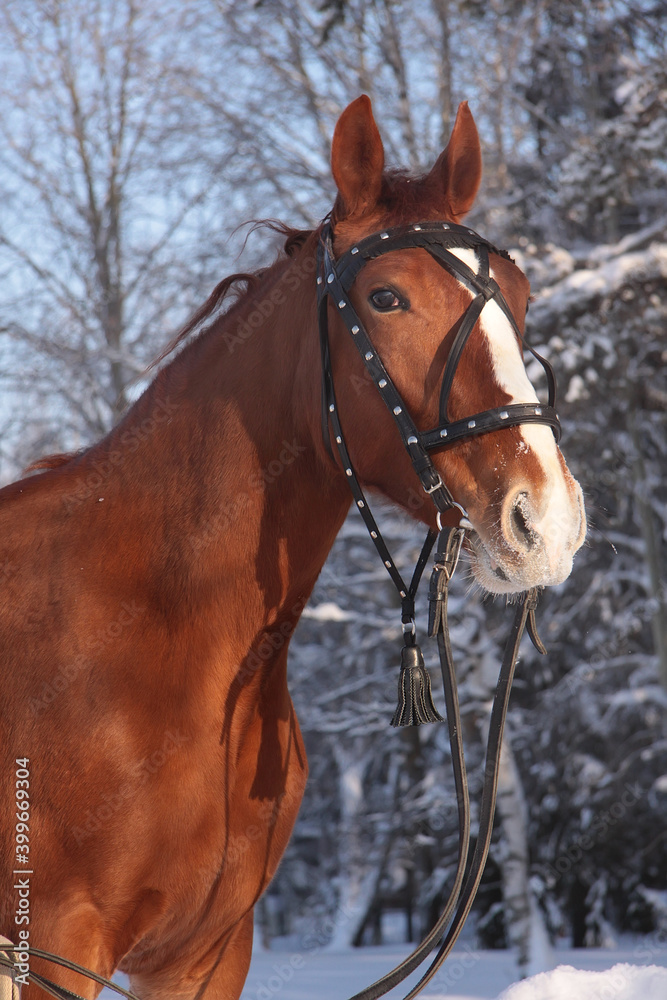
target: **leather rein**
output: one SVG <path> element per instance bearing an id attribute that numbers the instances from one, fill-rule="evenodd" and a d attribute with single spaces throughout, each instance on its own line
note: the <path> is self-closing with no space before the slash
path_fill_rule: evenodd
<path id="1" fill-rule="evenodd" d="M 429 636 L 436 637 L 441 668 L 458 809 L 459 842 L 457 866 L 451 893 L 440 918 L 418 947 L 393 970 L 349 1000 L 377 1000 L 413 973 L 437 945 L 439 950 L 425 973 L 403 1000 L 411 1000 L 432 979 L 455 944 L 471 908 L 483 874 L 491 842 L 503 731 L 520 642 L 526 628 L 538 652 L 546 653 L 536 629 L 537 587 L 519 596 L 514 620 L 504 653 L 491 712 L 478 831 L 474 851 L 470 847 L 470 807 L 455 670 L 452 657 L 447 612 L 448 588 L 459 558 L 466 530 L 473 529 L 464 506 L 457 502 L 433 464 L 429 453 L 474 436 L 525 423 L 548 424 L 558 442 L 562 430 L 556 410 L 556 379 L 550 364 L 527 344 L 497 282 L 490 274 L 489 253 L 512 259 L 473 230 L 450 222 L 429 222 L 388 229 L 364 238 L 336 259 L 333 248 L 334 233 L 330 220 L 324 223 L 318 247 L 318 312 L 322 370 L 322 432 L 326 449 L 334 462 L 333 439 L 359 513 L 400 597 L 404 640 L 398 687 L 398 705 L 390 724 L 397 727 L 443 721 L 433 702 L 430 678 L 416 640 L 415 599 L 421 577 L 437 537 L 438 542 L 429 592 Z M 418 430 L 348 296 L 357 276 L 367 262 L 387 252 L 420 247 L 474 294 L 462 317 L 444 368 L 439 400 L 439 425 L 429 431 Z M 351 460 L 340 422 L 332 369 L 328 325 L 330 301 L 343 320 L 371 378 L 392 415 L 421 485 L 436 506 L 439 533 L 429 529 L 409 585 L 404 582 L 373 516 Z M 453 421 L 448 420 L 448 402 L 460 357 L 485 305 L 492 300 L 499 306 L 520 342 L 545 368 L 549 403 L 512 403 Z M 441 528 L 441 514 L 455 508 L 461 515 L 457 528 Z M 472 249 L 479 264 L 475 272 L 451 250 Z"/>

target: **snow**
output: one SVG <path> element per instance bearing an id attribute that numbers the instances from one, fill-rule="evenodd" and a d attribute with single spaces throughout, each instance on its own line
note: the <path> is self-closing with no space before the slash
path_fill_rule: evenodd
<path id="1" fill-rule="evenodd" d="M 304 617 L 308 617 L 320 622 L 327 621 L 345 622 L 355 619 L 355 615 L 342 609 L 335 602 L 324 602 L 315 607 L 309 607 L 305 608 L 303 613 Z"/>
<path id="2" fill-rule="evenodd" d="M 664 1000 L 667 995 L 667 968 L 653 964 L 648 966 L 635 965 L 637 948 L 627 954 L 593 949 L 557 953 L 562 965 L 549 972 L 541 973 L 516 984 L 518 974 L 512 951 L 479 951 L 465 944 L 457 947 L 422 994 L 423 1000 L 571 1000 Z M 279 952 L 255 951 L 242 1000 L 269 1000 L 278 994 L 282 1000 L 344 1000 L 383 975 L 405 956 L 405 950 L 387 947 L 354 949 L 337 953 Z M 403 997 L 417 980 L 416 973 L 388 995 L 392 1000 Z M 643 954 L 652 954 L 652 962 L 667 956 L 664 951 L 658 955 L 647 948 Z M 619 962 L 619 954 L 630 961 Z"/>
<path id="3" fill-rule="evenodd" d="M 540 974 L 510 988 L 501 994 L 499 1000 L 580 1000 L 608 1000 L 664 1000 L 667 995 L 667 969 L 654 966 L 641 968 L 623 962 L 614 966 L 606 972 L 592 972 L 579 970 L 569 966 L 561 966 L 552 972 Z"/>
<path id="4" fill-rule="evenodd" d="M 599 266 L 582 268 L 571 273 L 555 284 L 540 291 L 531 307 L 531 327 L 538 330 L 552 320 L 562 324 L 563 320 L 575 314 L 582 314 L 595 299 L 618 292 L 624 284 L 667 276 L 667 245 L 653 243 L 646 250 L 621 254 L 611 259 L 602 261 Z"/>
<path id="5" fill-rule="evenodd" d="M 584 379 L 578 374 L 574 374 L 570 380 L 568 388 L 564 398 L 568 402 L 575 402 L 586 397 L 586 391 Z"/>
<path id="6" fill-rule="evenodd" d="M 629 939 L 618 949 L 557 950 L 558 967 L 519 982 L 516 963 L 512 951 L 477 951 L 469 943 L 459 944 L 420 996 L 425 1000 L 664 1000 L 667 996 L 667 943 L 650 937 L 633 944 Z M 241 1000 L 344 1000 L 382 976 L 405 957 L 408 947 L 386 946 L 332 952 L 327 949 L 304 950 L 296 938 L 288 951 L 267 951 L 256 945 Z M 416 973 L 389 995 L 389 1000 L 401 999 L 418 979 Z M 100 995 L 100 1000 L 110 1000 L 117 995 L 106 989 Z M 116 980 L 128 989 L 127 977 L 119 976 Z"/>

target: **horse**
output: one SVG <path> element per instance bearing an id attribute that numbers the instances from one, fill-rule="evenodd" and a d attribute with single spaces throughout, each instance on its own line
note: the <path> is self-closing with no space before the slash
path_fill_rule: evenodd
<path id="1" fill-rule="evenodd" d="M 0 932 L 19 945 L 40 947 L 108 977 L 122 969 L 140 1000 L 235 999 L 241 994 L 250 962 L 254 907 L 275 872 L 295 822 L 307 777 L 307 756 L 287 684 L 287 652 L 294 629 L 351 503 L 348 477 L 329 426 L 323 434 L 316 262 L 323 227 L 303 232 L 283 227 L 284 247 L 270 267 L 224 278 L 174 342 L 175 351 L 109 435 L 78 454 L 47 457 L 27 476 L 0 491 L 0 559 L 4 568 L 0 639 L 3 665 Z M 455 524 L 465 510 L 472 572 L 483 589 L 507 595 L 564 581 L 587 531 L 581 489 L 569 472 L 549 426 L 522 422 L 452 443 L 431 458 L 457 505 L 439 515 L 422 488 L 387 407 L 366 371 L 334 300 L 325 304 L 338 413 L 358 481 L 428 526 Z M 448 145 L 423 177 L 385 169 L 383 146 L 369 99 L 364 94 L 343 110 L 334 130 L 330 165 L 337 192 L 329 224 L 336 258 L 371 234 L 424 221 L 458 226 L 475 201 L 481 178 L 481 143 L 467 102 L 460 105 Z M 437 423 L 440 380 L 471 290 L 418 245 L 375 256 L 358 273 L 349 297 L 418 429 Z M 460 355 L 448 402 L 451 418 L 537 399 L 524 367 L 521 341 L 503 311 L 489 301 Z M 522 332 L 529 294 L 528 280 L 510 258 L 491 251 L 490 273 Z M 101 986 L 32 958 L 30 967 L 87 999 L 96 996 Z M 473 271 L 480 256 L 473 247 L 451 251 Z M 29 983 L 23 1000 L 35 999 L 39 988 Z"/>

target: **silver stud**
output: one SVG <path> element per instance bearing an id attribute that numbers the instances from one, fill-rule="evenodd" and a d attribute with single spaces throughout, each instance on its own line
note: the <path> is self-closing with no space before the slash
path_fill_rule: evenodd
<path id="1" fill-rule="evenodd" d="M 379 380 L 378 385 L 382 389 L 386 387 L 388 381 L 383 378 Z"/>
<path id="2" fill-rule="evenodd" d="M 370 534 L 373 539 L 375 539 L 378 537 L 376 531 L 371 531 Z"/>
<path id="3" fill-rule="evenodd" d="M 344 471 L 346 471 L 346 475 L 350 477 L 352 476 L 352 472 L 351 468 L 349 468 Z"/>
<path id="4" fill-rule="evenodd" d="M 468 229 L 468 233 L 472 235 L 476 235 L 475 231 L 471 229 Z"/>
<path id="5" fill-rule="evenodd" d="M 373 357 L 373 353 L 371 352 L 367 352 L 365 355 L 365 359 L 368 361 L 370 361 Z"/>
<path id="6" fill-rule="evenodd" d="M 418 443 L 418 440 L 416 436 L 412 435 L 408 438 L 407 444 L 408 443 L 409 445 L 413 445 Z"/>
<path id="7" fill-rule="evenodd" d="M 380 239 L 385 240 L 389 238 L 389 234 L 386 232 L 382 232 L 380 235 Z"/>
<path id="8" fill-rule="evenodd" d="M 340 300 L 338 304 L 338 308 L 341 309 L 345 308 L 346 302 L 345 304 L 345 300 Z"/>
<path id="9" fill-rule="evenodd" d="M 363 508 L 365 505 L 363 501 L 360 500 L 356 502 L 359 508 Z"/>
<path id="10" fill-rule="evenodd" d="M 405 592 L 405 591 L 400 590 L 399 594 L 401 598 L 405 598 L 407 596 Z"/>
<path id="11" fill-rule="evenodd" d="M 449 230 L 450 228 L 450 224 L 446 223 L 443 223 L 443 229 L 445 230 Z"/>
<path id="12" fill-rule="evenodd" d="M 337 444 L 341 444 L 342 442 L 342 438 L 339 436 L 337 436 L 336 439 L 335 438 Z"/>
<path id="13" fill-rule="evenodd" d="M 471 429 L 475 428 L 476 427 L 476 423 L 475 420 L 472 420 L 468 421 L 468 428 Z"/>
<path id="14" fill-rule="evenodd" d="M 329 411 L 333 413 L 335 410 L 335 406 L 333 403 L 329 405 Z"/>
<path id="15" fill-rule="evenodd" d="M 359 330 L 359 328 L 357 325 L 353 325 L 351 329 L 352 334 L 354 335 L 358 334 Z"/>
<path id="16" fill-rule="evenodd" d="M 394 415 L 400 415 L 401 411 L 402 413 L 402 409 L 400 406 L 396 406 L 393 410 Z"/>
<path id="17" fill-rule="evenodd" d="M 440 437 L 442 438 L 446 438 L 448 434 L 448 433 L 447 429 L 441 429 L 440 432 Z"/>
<path id="18" fill-rule="evenodd" d="M 352 255 L 358 254 L 359 250 L 358 251 L 358 247 L 354 246 L 350 251 Z"/>
<path id="19" fill-rule="evenodd" d="M 333 282 L 334 278 L 333 272 L 332 274 L 327 275 L 327 283 L 331 284 Z"/>
<path id="20" fill-rule="evenodd" d="M 535 409 L 535 413 L 536 415 L 540 415 L 542 414 L 542 410 L 541 407 L 536 407 Z"/>
<path id="21" fill-rule="evenodd" d="M 500 419 L 505 420 L 509 418 L 509 415 L 507 411 L 503 411 L 499 413 Z"/>
<path id="22" fill-rule="evenodd" d="M 320 285 L 321 285 L 323 280 L 321 276 L 318 276 L 317 279 L 317 284 Z"/>
<path id="23" fill-rule="evenodd" d="M 386 567 L 390 568 L 391 566 L 391 561 L 389 560 L 385 560 L 384 563 Z"/>
<path id="24" fill-rule="evenodd" d="M 417 224 L 416 223 L 413 227 L 413 230 L 416 231 L 421 231 L 422 229 L 421 225 Z"/>

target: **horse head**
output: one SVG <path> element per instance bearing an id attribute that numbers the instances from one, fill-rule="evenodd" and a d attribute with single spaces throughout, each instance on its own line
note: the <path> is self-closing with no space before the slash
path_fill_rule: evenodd
<path id="1" fill-rule="evenodd" d="M 529 296 L 529 281 L 509 257 L 470 231 L 468 246 L 460 222 L 473 205 L 481 180 L 481 151 L 477 129 L 466 103 L 460 105 L 450 141 L 429 173 L 418 178 L 385 171 L 383 146 L 368 97 L 362 96 L 348 106 L 337 123 L 332 144 L 332 172 L 338 191 L 331 219 L 332 245 L 335 260 L 348 259 L 375 233 L 380 251 L 372 250 L 349 282 L 349 299 L 327 301 L 333 379 L 341 424 L 358 478 L 433 528 L 437 512 L 418 485 L 410 455 L 403 446 L 387 403 L 360 355 L 343 314 L 346 302 L 360 320 L 374 349 L 419 433 L 445 425 L 441 445 L 429 453 L 434 467 L 472 526 L 467 543 L 475 579 L 488 591 L 507 594 L 562 582 L 571 572 L 573 556 L 584 540 L 586 527 L 582 490 L 568 469 L 549 423 L 519 421 L 517 404 L 531 404 L 531 420 L 540 421 L 541 405 L 524 367 L 523 332 Z M 381 253 L 380 240 L 405 229 L 432 229 L 435 222 L 464 235 L 449 249 L 471 281 L 442 263 L 423 245 L 407 245 Z M 457 339 L 465 313 L 476 294 L 475 277 L 485 269 L 491 287 L 462 346 Z M 479 434 L 479 427 L 449 443 L 446 439 L 446 427 L 489 410 L 495 413 L 494 429 Z M 442 385 L 451 351 L 459 352 L 448 391 L 443 394 Z M 514 408 L 515 422 L 502 427 L 503 407 Z M 454 508 L 442 516 L 443 523 L 455 524 L 461 513 Z"/>

